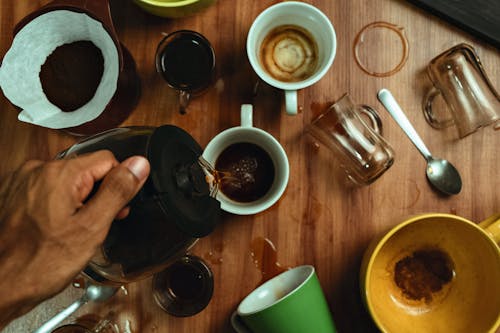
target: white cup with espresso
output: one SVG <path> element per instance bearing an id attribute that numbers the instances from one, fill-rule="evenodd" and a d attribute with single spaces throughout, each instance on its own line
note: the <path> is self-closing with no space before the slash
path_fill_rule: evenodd
<path id="1" fill-rule="evenodd" d="M 302 2 L 286 1 L 272 6 L 263 11 L 254 21 L 247 36 L 247 54 L 251 65 L 259 77 L 271 86 L 284 90 L 286 111 L 290 115 L 297 115 L 297 90 L 313 85 L 323 77 L 332 65 L 336 52 L 336 35 L 332 24 L 326 15 L 314 6 Z"/>
<path id="2" fill-rule="evenodd" d="M 220 176 L 219 187 L 216 198 L 221 202 L 221 209 L 227 212 L 239 215 L 245 215 L 256 214 L 267 209 L 277 202 L 286 188 L 289 177 L 289 164 L 287 156 L 283 148 L 277 140 L 269 133 L 253 126 L 253 107 L 249 104 L 243 104 L 241 108 L 241 125 L 227 129 L 215 136 L 207 145 L 202 155 L 207 162 L 214 167 Z"/>

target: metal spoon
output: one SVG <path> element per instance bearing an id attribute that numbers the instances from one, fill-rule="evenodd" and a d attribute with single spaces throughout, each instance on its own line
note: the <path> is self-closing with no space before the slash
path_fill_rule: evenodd
<path id="1" fill-rule="evenodd" d="M 445 194 L 450 195 L 458 194 L 461 191 L 462 183 L 460 175 L 454 166 L 446 160 L 433 157 L 424 143 L 413 127 L 393 96 L 389 90 L 385 89 L 381 89 L 378 93 L 378 97 L 380 101 L 417 148 L 427 161 L 426 175 L 430 183 L 438 190 Z"/>
<path id="2" fill-rule="evenodd" d="M 118 288 L 109 286 L 97 285 L 89 284 L 86 289 L 84 295 L 61 312 L 48 321 L 33 333 L 49 333 L 61 322 L 78 309 L 89 301 L 102 302 L 108 299 L 115 294 Z"/>

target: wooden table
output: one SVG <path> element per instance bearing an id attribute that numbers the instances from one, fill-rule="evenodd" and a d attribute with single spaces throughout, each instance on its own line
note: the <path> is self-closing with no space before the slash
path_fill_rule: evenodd
<path id="1" fill-rule="evenodd" d="M 289 157 L 291 174 L 287 189 L 281 200 L 269 210 L 254 216 L 224 215 L 222 224 L 209 236 L 199 241 L 192 252 L 209 262 L 214 274 L 215 286 L 213 298 L 207 308 L 196 316 L 185 318 L 170 317 L 155 305 L 150 293 L 151 279 L 131 284 L 107 305 L 83 308 L 71 320 L 86 313 L 104 315 L 110 310 L 120 313 L 120 324 L 124 332 L 231 332 L 229 318 L 238 303 L 261 282 L 261 272 L 251 256 L 253 240 L 266 238 L 275 245 L 277 261 L 285 268 L 308 263 L 315 266 L 340 332 L 370 332 L 376 330 L 363 306 L 359 292 L 358 275 L 362 254 L 371 239 L 411 215 L 426 212 L 441 212 L 457 214 L 473 221 L 479 221 L 500 210 L 499 172 L 500 158 L 498 152 L 500 132 L 485 128 L 461 140 L 457 140 L 455 129 L 437 131 L 426 123 L 421 110 L 421 100 L 430 84 L 424 71 L 426 65 L 437 54 L 461 42 L 467 42 L 475 47 L 494 85 L 500 88 L 500 56 L 498 50 L 404 1 L 324 0 L 307 1 L 322 10 L 331 20 L 337 32 L 338 46 L 336 58 L 326 77 L 313 86 L 299 92 L 300 113 L 296 116 L 285 116 L 282 106 L 282 93 L 262 83 L 257 96 L 251 96 L 256 77 L 247 60 L 245 45 L 247 32 L 253 20 L 263 9 L 279 1 L 271 0 L 248 1 L 224 0 L 195 16 L 181 19 L 165 19 L 148 15 L 129 1 L 110 1 L 118 36 L 134 57 L 143 88 L 139 105 L 122 126 L 173 124 L 184 128 L 204 147 L 218 132 L 239 124 L 239 108 L 242 103 L 254 103 L 254 124 L 274 135 L 282 144 Z M 380 110 L 384 125 L 384 135 L 396 151 L 395 164 L 374 184 L 362 188 L 348 188 L 335 178 L 336 157 L 324 147 L 317 147 L 303 131 L 310 120 L 347 91 L 357 102 L 369 104 Z M 217 56 L 217 84 L 205 94 L 192 102 L 187 115 L 179 115 L 176 93 L 168 88 L 156 72 L 153 60 L 156 47 L 163 33 L 179 29 L 192 29 L 200 32 L 212 42 Z M 56 153 L 78 140 L 60 131 L 46 129 L 19 122 L 16 110 L 3 95 L 0 99 L 0 177 L 15 169 L 27 159 L 53 159 Z M 352 48 L 356 33 L 373 21 L 386 21 L 405 28 L 409 43 L 409 58 L 402 70 L 392 76 L 381 78 L 367 75 L 355 63 Z M 376 92 L 383 87 L 391 89 L 433 154 L 450 159 L 460 170 L 465 185 L 458 196 L 442 197 L 431 189 L 425 178 L 425 161 L 376 99 Z M 11 324 L 4 332 L 29 332 L 81 295 L 81 290 L 70 287 L 62 293 Z M 11 44 L 13 27 L 22 17 L 49 1 L 21 1 L 5 0 L 0 3 L 0 55 L 5 54 Z M 390 54 L 391 46 L 382 49 Z"/>

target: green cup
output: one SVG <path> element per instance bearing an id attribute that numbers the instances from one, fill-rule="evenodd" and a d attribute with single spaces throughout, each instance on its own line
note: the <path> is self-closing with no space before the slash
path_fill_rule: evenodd
<path id="1" fill-rule="evenodd" d="M 336 331 L 330 311 L 313 266 L 303 265 L 292 269 L 280 274 L 257 288 L 246 297 L 239 305 L 237 311 L 233 313 L 231 320 L 233 328 L 239 333 L 302 333 L 306 332 L 323 333 L 335 333 Z"/>

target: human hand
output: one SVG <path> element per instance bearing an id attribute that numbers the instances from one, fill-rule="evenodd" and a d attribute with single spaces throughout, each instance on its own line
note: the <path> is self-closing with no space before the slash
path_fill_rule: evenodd
<path id="1" fill-rule="evenodd" d="M 34 306 L 64 289 L 88 262 L 104 240 L 114 217 L 125 217 L 128 213 L 127 203 L 131 200 L 142 186 L 147 178 L 150 169 L 148 161 L 142 157 L 136 156 L 119 163 L 110 151 L 100 151 L 71 159 L 46 162 L 38 161 L 28 161 L 19 170 L 2 181 L 0 185 L 0 330 L 11 320 L 31 310 Z M 96 182 L 103 180 L 98 190 L 87 202 L 86 200 Z"/>

